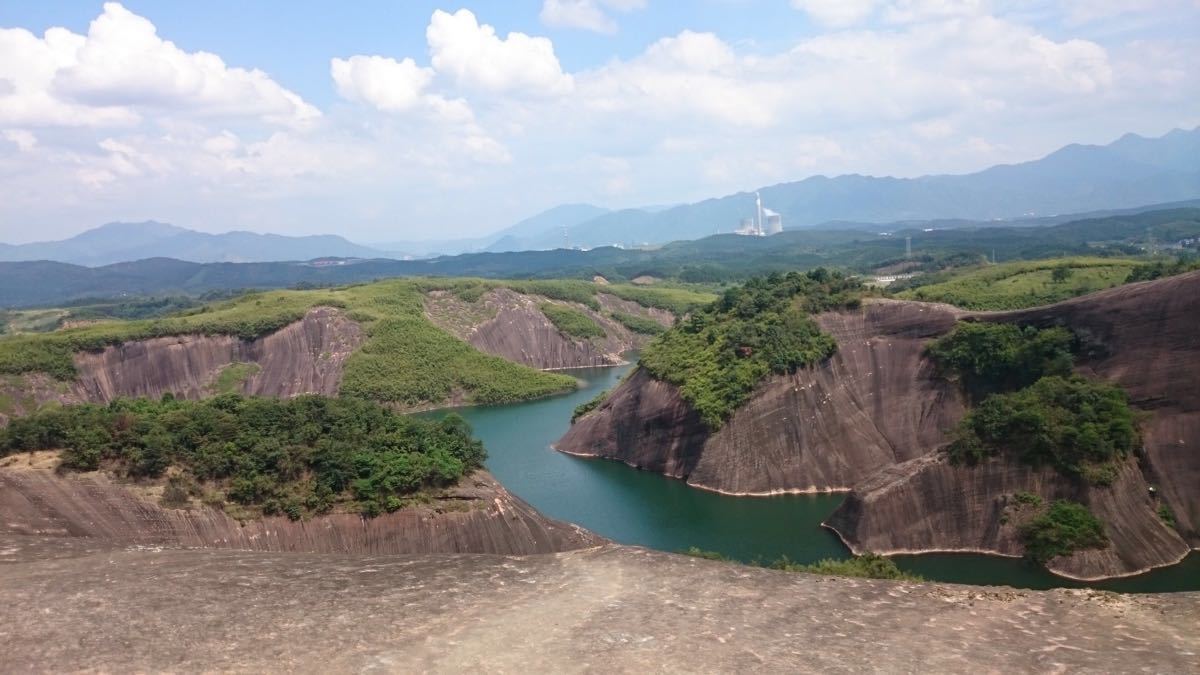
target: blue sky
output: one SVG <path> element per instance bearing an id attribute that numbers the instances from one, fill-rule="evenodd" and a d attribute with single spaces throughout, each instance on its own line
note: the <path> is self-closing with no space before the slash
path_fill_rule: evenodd
<path id="1" fill-rule="evenodd" d="M 169 2 L 162 0 L 18 2 L 0 3 L 0 242 L 57 238 L 112 220 L 156 219 L 209 231 L 337 232 L 365 242 L 478 235 L 559 203 L 585 201 L 613 207 L 688 201 L 819 174 L 859 173 L 902 176 L 975 170 L 992 164 L 1033 159 L 1069 142 L 1104 143 L 1128 131 L 1151 135 L 1200 124 L 1200 6 L 1197 0 L 697 0 L 531 0 L 523 2 Z"/>

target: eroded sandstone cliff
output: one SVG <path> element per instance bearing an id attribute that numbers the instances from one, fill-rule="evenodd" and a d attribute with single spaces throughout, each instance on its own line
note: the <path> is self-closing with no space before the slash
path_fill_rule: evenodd
<path id="1" fill-rule="evenodd" d="M 879 300 L 852 312 L 830 312 L 817 317 L 818 324 L 838 341 L 838 353 L 820 366 L 768 379 L 717 433 L 709 434 L 673 385 L 657 381 L 639 369 L 593 412 L 577 421 L 555 447 L 570 454 L 610 458 L 684 479 L 693 486 L 734 494 L 758 495 L 775 493 L 846 490 L 874 471 L 920 455 L 944 441 L 946 432 L 962 414 L 963 402 L 957 388 L 935 377 L 933 366 L 922 354 L 928 340 L 952 328 L 957 312 L 948 306 Z"/>
<path id="2" fill-rule="evenodd" d="M 643 344 L 647 337 L 633 332 L 605 314 L 576 303 L 569 303 L 518 293 L 509 289 L 499 288 L 487 292 L 477 302 L 466 302 L 446 291 L 434 291 L 427 296 L 426 314 L 432 322 L 484 352 L 539 369 L 553 369 L 615 365 L 623 363 L 622 354 Z M 539 311 L 539 305 L 547 302 L 568 306 L 587 315 L 602 327 L 605 333 L 604 338 L 580 339 L 563 334 Z M 654 320 L 666 327 L 673 319 L 670 314 L 661 310 L 651 310 L 606 294 L 599 294 L 599 301 L 604 311 L 619 311 Z"/>
<path id="3" fill-rule="evenodd" d="M 240 523 L 222 511 L 205 506 L 186 509 L 167 509 L 100 473 L 61 475 L 49 469 L 21 467 L 22 456 L 13 456 L 0 471 L 0 534 L 75 537 L 118 545 L 159 545 L 242 550 L 371 554 L 427 553 L 466 553 L 523 554 L 555 552 L 597 545 L 604 541 L 581 527 L 548 519 L 507 491 L 486 471 L 476 471 L 430 504 L 413 506 L 368 519 L 354 513 L 333 514 L 296 522 L 283 517 L 269 517 Z"/>
<path id="4" fill-rule="evenodd" d="M 192 399 L 214 394 L 223 369 L 238 363 L 253 364 L 256 369 L 242 380 L 230 383 L 233 390 L 252 395 L 287 397 L 308 393 L 336 395 L 346 359 L 365 339 L 359 326 L 337 308 L 320 307 L 310 310 L 302 319 L 262 338 L 247 342 L 232 336 L 185 335 L 127 342 L 96 352 L 85 352 L 75 355 L 76 377 L 73 382 L 59 382 L 42 373 L 11 376 L 0 382 L 0 394 L 8 400 L 7 415 L 27 414 L 49 400 L 61 403 L 106 402 L 118 397 L 159 397 L 165 393 Z M 0 413 L 0 425 L 8 419 Z"/>
<path id="5" fill-rule="evenodd" d="M 1019 556 L 1024 552 L 1014 519 L 1002 524 L 1016 492 L 1031 492 L 1047 500 L 1066 498 L 1085 503 L 1104 523 L 1111 543 L 1106 549 L 1080 552 L 1051 561 L 1052 572 L 1088 579 L 1125 575 L 1176 562 L 1200 540 L 1200 276 L 1195 274 L 1125 286 L 1041 308 L 1013 312 L 968 314 L 945 306 L 895 302 L 871 302 L 858 312 L 829 313 L 817 317 L 822 328 L 837 339 L 839 352 L 822 366 L 766 381 L 720 431 L 709 436 L 675 388 L 637 371 L 592 413 L 579 420 L 557 445 L 560 450 L 581 455 L 611 458 L 687 480 L 692 485 L 736 494 L 855 489 L 828 522 L 855 551 L 896 552 L 967 550 Z M 947 332 L 959 318 L 1040 326 L 1061 325 L 1070 328 L 1084 343 L 1076 368 L 1086 375 L 1115 382 L 1128 391 L 1133 405 L 1147 414 L 1141 424 L 1145 451 L 1127 460 L 1112 487 L 1085 487 L 1049 472 L 998 459 L 973 467 L 953 467 L 936 453 L 966 409 L 958 388 L 936 377 L 922 351 L 929 340 Z M 1160 512 L 1172 513 L 1177 525 L 1167 524 Z"/>

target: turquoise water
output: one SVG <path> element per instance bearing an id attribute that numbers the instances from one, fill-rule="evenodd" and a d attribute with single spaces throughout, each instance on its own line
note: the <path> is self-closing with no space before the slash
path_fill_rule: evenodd
<path id="1" fill-rule="evenodd" d="M 556 452 L 550 446 L 568 429 L 573 408 L 616 384 L 630 366 L 565 371 L 587 383 L 581 390 L 552 398 L 501 406 L 460 408 L 454 411 L 466 418 L 488 450 L 487 468 L 511 491 L 550 517 L 577 523 L 614 541 L 668 551 L 679 551 L 693 546 L 744 561 L 773 561 L 784 555 L 796 562 L 812 562 L 824 558 L 849 556 L 838 538 L 818 524 L 841 503 L 842 495 L 805 495 L 766 497 L 731 497 L 689 487 L 681 481 L 632 468 L 615 461 L 583 459 Z M 932 554 L 896 557 L 898 565 L 932 580 L 1038 588 L 1079 585 L 1057 577 L 1022 560 L 967 554 Z M 1091 586 L 1124 591 L 1200 590 L 1200 555 L 1193 554 L 1182 564 L 1136 577 Z M 422 414 L 435 417 L 446 414 L 443 410 Z"/>

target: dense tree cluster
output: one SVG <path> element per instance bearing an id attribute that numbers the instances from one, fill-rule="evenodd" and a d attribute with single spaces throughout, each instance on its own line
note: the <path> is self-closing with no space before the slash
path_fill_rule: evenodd
<path id="1" fill-rule="evenodd" d="M 653 377 L 679 386 L 681 393 L 711 430 L 720 427 L 767 375 L 790 373 L 801 367 L 810 366 L 834 354 L 837 345 L 832 337 L 823 333 L 809 315 L 824 310 L 857 306 L 863 292 L 860 282 L 821 268 L 805 273 L 774 274 L 749 280 L 742 286 L 729 289 L 716 302 L 696 312 L 659 337 L 642 351 L 640 363 Z"/>
<path id="2" fill-rule="evenodd" d="M 401 415 L 375 403 L 355 399 L 305 396 L 284 400 L 225 394 L 200 402 L 176 400 L 119 399 L 107 405 L 88 404 L 46 409 L 28 417 L 14 419 L 0 434 L 0 455 L 36 450 L 62 449 L 62 466 L 67 469 L 86 471 L 104 467 L 133 478 L 158 478 L 170 470 L 174 482 L 268 513 L 284 513 L 293 518 L 326 512 L 339 504 L 372 515 L 402 507 L 405 498 L 427 488 L 446 487 L 483 463 L 485 450 L 462 418 L 452 414 L 436 422 Z"/>
<path id="3" fill-rule="evenodd" d="M 1028 464 L 1052 466 L 1063 474 L 1100 484 L 1110 484 L 1115 477 L 1114 460 L 1125 457 L 1136 448 L 1139 440 L 1134 413 L 1123 390 L 1113 385 L 1091 382 L 1079 377 L 1044 377 L 1031 386 L 1012 393 L 992 395 L 970 411 L 960 424 L 948 449 L 951 460 L 973 462 L 1000 453 L 1011 455 Z"/>
<path id="4" fill-rule="evenodd" d="M 1193 255 L 1185 257 L 1182 256 L 1172 261 L 1157 261 L 1136 266 L 1131 271 L 1125 282 L 1129 283 L 1152 280 L 1176 275 L 1200 269 L 1200 257 Z"/>
<path id="5" fill-rule="evenodd" d="M 1055 557 L 1069 554 L 1077 550 L 1103 547 L 1109 542 L 1102 523 L 1082 504 L 1065 500 L 1059 500 L 1054 502 L 1043 512 L 1022 527 L 1021 532 L 1028 556 L 1039 562 L 1044 563 Z"/>
<path id="6" fill-rule="evenodd" d="M 1070 374 L 1073 362 L 1072 346 L 1074 339 L 1071 332 L 1063 328 L 1038 329 L 1031 326 L 1022 328 L 1011 324 L 976 322 L 961 322 L 950 333 L 929 345 L 927 352 L 934 360 L 943 374 L 959 376 L 969 392 L 978 400 L 991 393 L 1015 390 L 1029 385 L 1044 376 Z"/>

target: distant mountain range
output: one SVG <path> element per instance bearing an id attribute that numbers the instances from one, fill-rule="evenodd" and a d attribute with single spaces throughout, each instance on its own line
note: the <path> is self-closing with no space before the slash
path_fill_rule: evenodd
<path id="1" fill-rule="evenodd" d="M 366 258 L 400 257 L 396 254 L 355 244 L 337 235 L 288 236 L 237 231 L 220 234 L 208 234 L 154 221 L 137 223 L 109 223 L 64 240 L 16 245 L 0 244 L 0 261 L 21 261 L 46 260 L 89 266 L 97 266 L 153 258 L 170 258 L 198 263 L 229 262 L 305 261 L 321 257 Z"/>
<path id="2" fill-rule="evenodd" d="M 1059 223 L 1057 218 L 1039 221 L 944 228 L 941 221 L 894 223 L 866 231 L 847 228 L 790 230 L 767 238 L 726 234 L 668 244 L 654 249 L 623 249 L 602 246 L 588 251 L 562 249 L 512 252 L 483 252 L 419 260 L 352 260 L 331 264 L 280 262 L 202 264 L 162 258 L 92 267 L 45 261 L 0 262 L 0 307 L 24 307 L 144 296 L 195 295 L 211 291 L 290 287 L 298 284 L 335 285 L 399 276 L 472 276 L 502 278 L 593 278 L 594 274 L 617 280 L 646 276 L 693 281 L 736 281 L 751 275 L 826 265 L 863 271 L 904 258 L 906 237 L 910 237 L 914 255 L 930 259 L 950 255 L 997 256 L 999 260 L 1032 259 L 1072 254 L 1097 254 L 1100 241 L 1115 246 L 1114 253 L 1139 252 L 1138 243 L 1151 239 L 1165 245 L 1200 234 L 1200 207 L 1134 210 L 1121 215 L 1088 218 Z"/>
<path id="3" fill-rule="evenodd" d="M 1055 215 L 1110 211 L 1200 198 L 1200 129 L 1175 130 L 1157 139 L 1128 134 L 1108 145 L 1070 145 L 1035 161 L 993 167 L 973 174 L 901 178 L 846 175 L 831 178 L 823 176 L 761 188 L 764 205 L 782 214 L 785 229 L 873 229 L 883 224 L 910 221 L 941 221 L 945 227 L 970 226 L 985 222 L 1044 224 Z M 471 252 L 500 252 L 617 245 L 655 245 L 731 232 L 754 208 L 754 193 L 744 192 L 690 204 L 617 210 L 586 204 L 556 206 L 488 236 L 457 240 L 392 242 L 365 247 L 334 235 L 295 237 L 244 232 L 207 234 L 156 222 L 111 223 L 62 241 L 0 246 L 0 261 L 47 260 L 92 266 L 163 256 L 193 262 L 241 262 L 302 261 L 320 257 L 369 258 L 427 258 Z"/>

